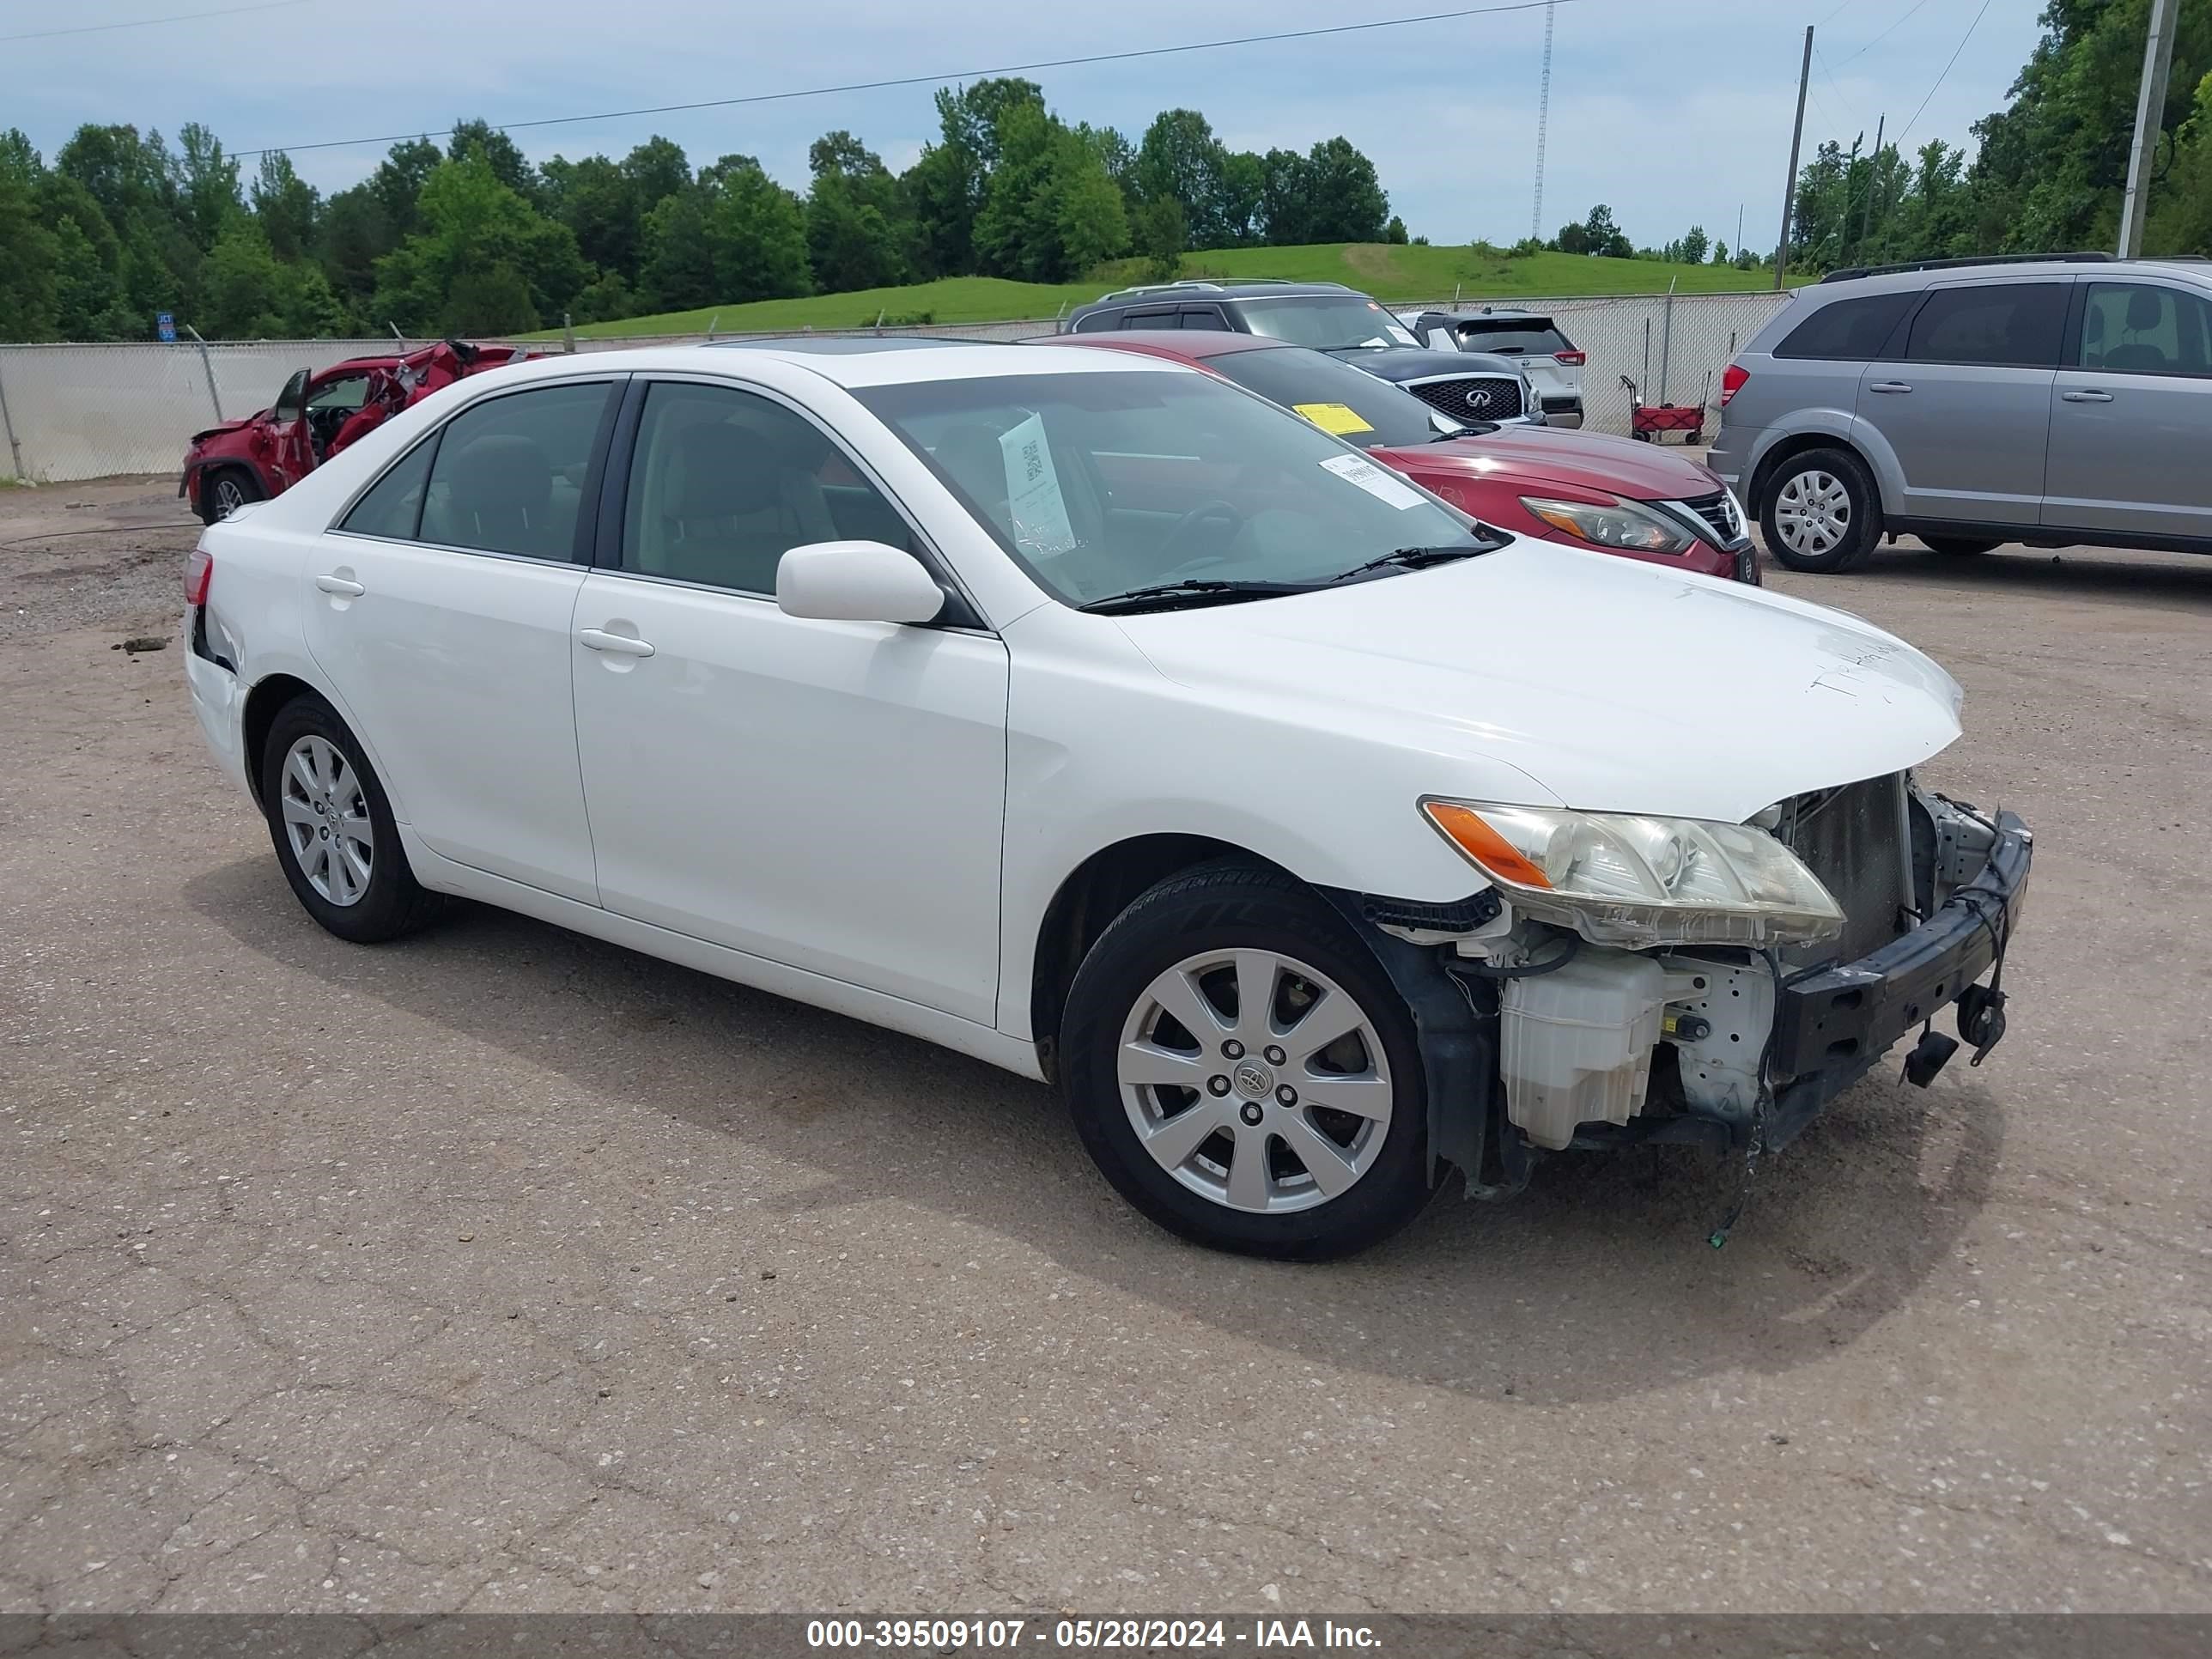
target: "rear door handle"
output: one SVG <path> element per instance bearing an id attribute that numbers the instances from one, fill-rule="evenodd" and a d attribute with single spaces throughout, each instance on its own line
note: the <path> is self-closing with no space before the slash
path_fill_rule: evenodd
<path id="1" fill-rule="evenodd" d="M 2062 400 L 2076 403 L 2110 403 L 2114 400 L 2112 394 L 2103 390 L 2068 390 L 2061 394 Z"/>
<path id="2" fill-rule="evenodd" d="M 1895 394 L 1910 393 L 1913 387 L 1908 383 L 1891 380 L 1871 383 L 1869 389 L 1874 392 Z"/>
<path id="3" fill-rule="evenodd" d="M 325 574 L 315 577 L 315 585 L 321 591 L 329 594 L 356 598 L 363 595 L 367 590 L 362 584 L 335 574 Z"/>
<path id="4" fill-rule="evenodd" d="M 655 647 L 650 643 L 634 636 L 617 634 L 597 629 L 587 628 L 579 631 L 577 638 L 586 647 L 600 652 L 642 658 L 655 655 Z"/>

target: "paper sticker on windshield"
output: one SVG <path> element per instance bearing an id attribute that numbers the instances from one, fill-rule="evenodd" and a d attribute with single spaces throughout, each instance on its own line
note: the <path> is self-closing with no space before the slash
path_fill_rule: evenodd
<path id="1" fill-rule="evenodd" d="M 1419 343 L 1414 335 L 1401 326 L 1394 324 L 1388 325 L 1388 331 L 1392 337 L 1406 346 L 1418 346 Z"/>
<path id="2" fill-rule="evenodd" d="M 1050 556 L 1066 553 L 1076 540 L 1040 415 L 1034 414 L 1000 436 L 1012 532 L 1017 545 L 1032 554 Z"/>
<path id="3" fill-rule="evenodd" d="M 1358 456 L 1345 455 L 1326 459 L 1318 465 L 1390 506 L 1401 510 L 1422 504 L 1425 497 L 1390 473 Z"/>
<path id="4" fill-rule="evenodd" d="M 1292 404 L 1293 410 L 1325 431 L 1340 435 L 1374 431 L 1374 428 L 1346 404 L 1324 402 Z"/>

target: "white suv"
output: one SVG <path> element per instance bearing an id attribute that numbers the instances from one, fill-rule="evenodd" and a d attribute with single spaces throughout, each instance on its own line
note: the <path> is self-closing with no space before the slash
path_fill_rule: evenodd
<path id="1" fill-rule="evenodd" d="M 1550 315 L 1486 307 L 1474 313 L 1427 311 L 1403 319 L 1423 344 L 1436 348 L 1495 354 L 1514 362 L 1534 387 L 1546 424 L 1573 428 L 1583 425 L 1582 374 L 1587 354 L 1574 347 Z"/>
<path id="2" fill-rule="evenodd" d="M 1203 371 L 1116 352 L 826 339 L 559 357 L 457 383 L 389 422 L 292 488 L 208 528 L 188 574 L 185 663 L 196 714 L 219 763 L 256 802 L 297 900 L 331 933 L 367 944 L 405 933 L 458 894 L 909 1034 L 1061 1087 L 1099 1168 L 1147 1216 L 1208 1244 L 1294 1258 L 1346 1252 L 1402 1225 L 1453 1166 L 1486 1194 L 1517 1189 L 1540 1152 L 1650 1139 L 1775 1147 L 1905 1032 L 1955 1000 L 1977 1047 L 1995 1042 L 2002 995 L 1972 983 L 2001 955 L 2028 867 L 2027 832 L 1917 789 L 1907 771 L 1958 737 L 1958 686 L 1923 655 L 1856 618 L 1725 582 L 1491 532 L 1302 418 Z M 1668 692 L 1653 695 L 1651 643 L 1663 612 Z"/>

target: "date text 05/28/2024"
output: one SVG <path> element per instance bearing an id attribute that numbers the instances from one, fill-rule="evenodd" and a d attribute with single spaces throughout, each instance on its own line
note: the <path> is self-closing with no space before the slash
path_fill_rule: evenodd
<path id="1" fill-rule="evenodd" d="M 1330 1620 L 1083 1618 L 915 1618 L 809 1620 L 805 1638 L 810 1650 L 906 1649 L 937 1653 L 1020 1649 L 1030 1644 L 1048 1644 L 1052 1649 L 1158 1651 L 1243 1647 L 1256 1650 L 1327 1649 L 1374 1650 L 1381 1643 L 1370 1626 Z"/>

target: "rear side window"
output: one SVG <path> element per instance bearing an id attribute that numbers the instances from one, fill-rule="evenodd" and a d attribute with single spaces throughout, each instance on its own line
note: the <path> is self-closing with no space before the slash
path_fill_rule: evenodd
<path id="1" fill-rule="evenodd" d="M 1772 352 L 1777 358 L 1833 361 L 1868 361 L 1878 357 L 1896 326 L 1918 296 L 1912 292 L 1903 291 L 1839 301 L 1820 307 L 1792 331 Z"/>
<path id="2" fill-rule="evenodd" d="M 1522 319 L 1510 323 L 1474 323 L 1460 325 L 1456 331 L 1463 349 L 1521 356 L 1546 356 L 1572 349 L 1565 337 L 1554 327 Z"/>
<path id="3" fill-rule="evenodd" d="M 2054 368 L 2057 366 L 2067 295 L 2066 285 L 2059 283 L 2008 283 L 1936 289 L 1912 321 L 1905 354 L 1910 361 L 1977 366 Z"/>
<path id="4" fill-rule="evenodd" d="M 418 539 L 445 545 L 560 561 L 570 560 L 591 456 L 610 392 L 609 382 L 550 386 L 492 398 L 457 415 L 445 428 L 430 470 Z"/>
<path id="5" fill-rule="evenodd" d="M 2089 285 L 2084 307 L 2078 367 L 2118 373 L 2212 376 L 2212 306 L 2198 296 L 2157 284 L 2100 283 Z"/>
<path id="6" fill-rule="evenodd" d="M 423 494 L 423 486 L 438 443 L 434 437 L 419 443 L 361 497 L 337 527 L 344 532 L 411 541 L 417 537 Z"/>

